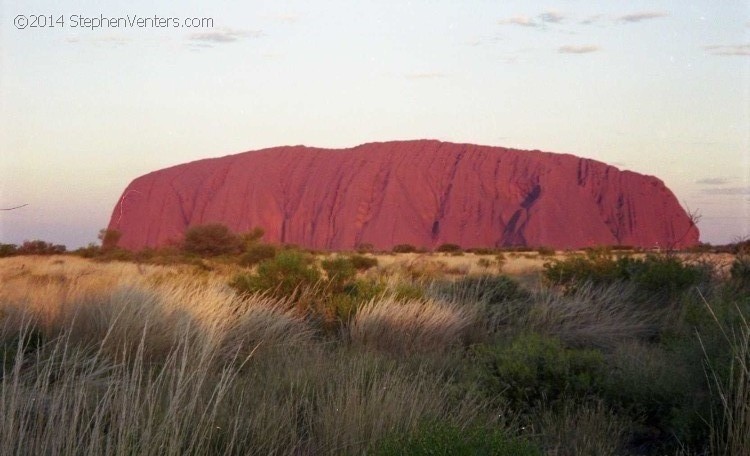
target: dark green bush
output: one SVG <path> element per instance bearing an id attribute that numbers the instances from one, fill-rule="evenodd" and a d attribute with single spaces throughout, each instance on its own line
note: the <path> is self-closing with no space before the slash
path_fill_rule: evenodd
<path id="1" fill-rule="evenodd" d="M 277 250 L 273 245 L 265 244 L 253 244 L 246 247 L 245 253 L 242 254 L 239 261 L 239 265 L 247 267 L 253 266 L 263 261 L 275 257 Z"/>
<path id="2" fill-rule="evenodd" d="M 255 274 L 239 274 L 230 282 L 230 286 L 242 293 L 269 292 L 278 297 L 289 297 L 299 290 L 312 287 L 318 283 L 321 277 L 320 273 L 315 265 L 312 257 L 297 250 L 282 250 L 274 258 L 261 261 Z"/>
<path id="3" fill-rule="evenodd" d="M 627 256 L 617 258 L 599 251 L 592 251 L 585 257 L 577 256 L 561 260 L 555 260 L 544 265 L 544 278 L 549 283 L 561 285 L 572 291 L 582 284 L 588 282 L 598 285 L 608 285 L 617 282 L 630 282 L 636 286 L 636 297 L 641 300 L 670 301 L 689 288 L 709 281 L 712 273 L 706 266 L 688 263 L 674 256 L 649 255 L 644 258 L 635 258 Z"/>
<path id="4" fill-rule="evenodd" d="M 540 404 L 553 404 L 564 398 L 582 398 L 595 393 L 601 389 L 606 369 L 603 354 L 597 350 L 565 348 L 558 339 L 531 333 L 519 336 L 507 346 L 489 345 L 479 345 L 473 348 L 473 355 L 479 368 L 477 381 L 482 390 L 489 398 L 506 400 L 514 410 L 521 412 L 530 410 Z"/>
<path id="5" fill-rule="evenodd" d="M 353 263 L 350 259 L 343 257 L 334 257 L 336 258 L 326 259 L 321 262 L 321 267 L 326 273 L 328 283 L 327 290 L 332 293 L 340 293 L 344 291 L 345 286 L 351 283 L 355 277 L 357 271 Z"/>
<path id="6" fill-rule="evenodd" d="M 185 252 L 201 256 L 215 256 L 239 253 L 242 249 L 243 243 L 240 237 L 230 231 L 229 228 L 221 224 L 207 224 L 192 227 L 188 229 L 185 235 L 183 246 Z"/>
<path id="7" fill-rule="evenodd" d="M 464 428 L 446 423 L 433 422 L 422 425 L 413 432 L 393 435 L 387 437 L 374 446 L 370 454 L 385 456 L 393 455 L 456 456 L 475 456 L 480 455 L 509 456 L 542 455 L 541 450 L 528 441 L 512 437 L 502 430 L 477 426 L 472 426 Z"/>
<path id="8" fill-rule="evenodd" d="M 408 244 L 398 244 L 393 247 L 392 250 L 393 253 L 413 253 L 417 251 L 417 249 L 414 245 Z"/>

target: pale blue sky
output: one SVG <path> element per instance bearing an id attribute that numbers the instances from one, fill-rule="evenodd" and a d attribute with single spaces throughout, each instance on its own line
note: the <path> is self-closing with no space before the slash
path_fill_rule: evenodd
<path id="1" fill-rule="evenodd" d="M 0 208 L 28 203 L 26 208 L 0 214 L 0 243 L 40 238 L 77 247 L 96 240 L 122 190 L 133 178 L 159 168 L 197 159 L 286 144 L 344 147 L 375 141 L 424 138 L 571 153 L 661 178 L 691 210 L 700 210 L 702 240 L 720 244 L 750 233 L 750 1 L 712 1 L 440 1 L 187 1 L 170 3 L 59 0 L 25 2 L 0 1 Z M 103 28 L 95 30 L 72 27 L 71 15 L 91 17 L 213 17 L 214 29 Z M 34 14 L 64 16 L 64 27 L 16 29 L 13 19 Z"/>

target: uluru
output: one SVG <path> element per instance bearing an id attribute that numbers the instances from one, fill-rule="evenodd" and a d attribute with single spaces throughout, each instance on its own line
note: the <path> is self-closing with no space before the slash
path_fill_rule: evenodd
<path id="1" fill-rule="evenodd" d="M 567 154 L 425 140 L 370 143 L 346 149 L 329 149 L 299 146 L 285 146 L 196 161 L 155 171 L 135 179 L 124 191 L 113 210 L 109 228 L 121 232 L 119 246 L 132 250 L 159 247 L 181 239 L 189 227 L 210 223 L 221 223 L 238 233 L 262 226 L 267 242 L 293 244 L 309 248 L 339 250 L 370 244 L 377 249 L 389 249 L 400 243 L 429 249 L 449 242 L 464 247 L 546 246 L 561 249 L 606 245 L 627 245 L 646 248 L 683 248 L 698 243 L 699 231 L 673 194 L 659 178 L 621 170 L 604 163 Z"/>

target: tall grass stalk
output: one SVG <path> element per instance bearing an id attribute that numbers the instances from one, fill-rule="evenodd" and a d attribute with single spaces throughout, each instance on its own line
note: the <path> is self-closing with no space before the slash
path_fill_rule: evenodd
<path id="1" fill-rule="evenodd" d="M 698 337 L 707 361 L 706 373 L 711 393 L 718 399 L 720 410 L 714 410 L 710 418 L 711 430 L 710 446 L 712 454 L 734 456 L 750 456 L 750 324 L 735 302 L 735 307 L 738 317 L 737 325 L 728 326 L 718 318 L 711 305 L 701 293 L 702 299 L 711 317 L 716 324 L 729 350 L 731 357 L 726 375 L 722 375 L 713 364 L 699 332 Z"/>

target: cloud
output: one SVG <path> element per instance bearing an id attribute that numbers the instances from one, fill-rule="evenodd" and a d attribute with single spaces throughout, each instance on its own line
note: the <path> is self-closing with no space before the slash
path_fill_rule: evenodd
<path id="1" fill-rule="evenodd" d="M 750 44 L 740 44 L 738 45 L 715 45 L 705 46 L 704 49 L 708 52 L 713 55 L 726 56 L 750 56 Z"/>
<path id="2" fill-rule="evenodd" d="M 259 30 L 237 30 L 225 28 L 226 29 L 218 29 L 210 32 L 196 33 L 189 36 L 189 40 L 199 42 L 216 44 L 234 42 L 246 38 L 257 38 L 263 36 L 263 32 Z"/>
<path id="3" fill-rule="evenodd" d="M 510 18 L 499 20 L 496 22 L 500 25 L 514 25 L 526 27 L 536 27 L 539 25 L 534 19 L 527 16 L 515 16 Z"/>
<path id="4" fill-rule="evenodd" d="M 750 195 L 750 185 L 745 187 L 738 187 L 716 188 L 711 188 L 703 189 L 703 193 L 711 195 Z"/>
<path id="5" fill-rule="evenodd" d="M 542 22 L 551 23 L 555 23 L 555 24 L 563 22 L 565 19 L 564 15 L 556 11 L 551 10 L 542 13 L 538 17 Z"/>
<path id="6" fill-rule="evenodd" d="M 601 50 L 600 46 L 592 45 L 583 45 L 579 46 L 573 45 L 565 45 L 558 48 L 558 52 L 565 54 L 583 54 L 597 52 Z"/>
<path id="7" fill-rule="evenodd" d="M 580 21 L 579 23 L 585 25 L 590 25 L 600 21 L 603 17 L 603 15 L 601 14 L 595 14 L 597 15 L 592 15 Z"/>
<path id="8" fill-rule="evenodd" d="M 444 73 L 438 72 L 425 72 L 423 73 L 414 73 L 406 74 L 405 77 L 412 80 L 429 79 L 438 79 L 443 78 L 448 76 Z"/>
<path id="9" fill-rule="evenodd" d="M 642 12 L 637 12 L 619 16 L 617 21 L 628 23 L 633 23 L 640 22 L 646 20 L 661 18 L 669 16 L 669 13 L 662 11 L 640 11 Z"/>
<path id="10" fill-rule="evenodd" d="M 717 177 L 719 178 L 706 178 L 696 181 L 697 184 L 706 185 L 724 185 L 729 183 L 730 181 L 729 179 L 723 178 Z"/>

